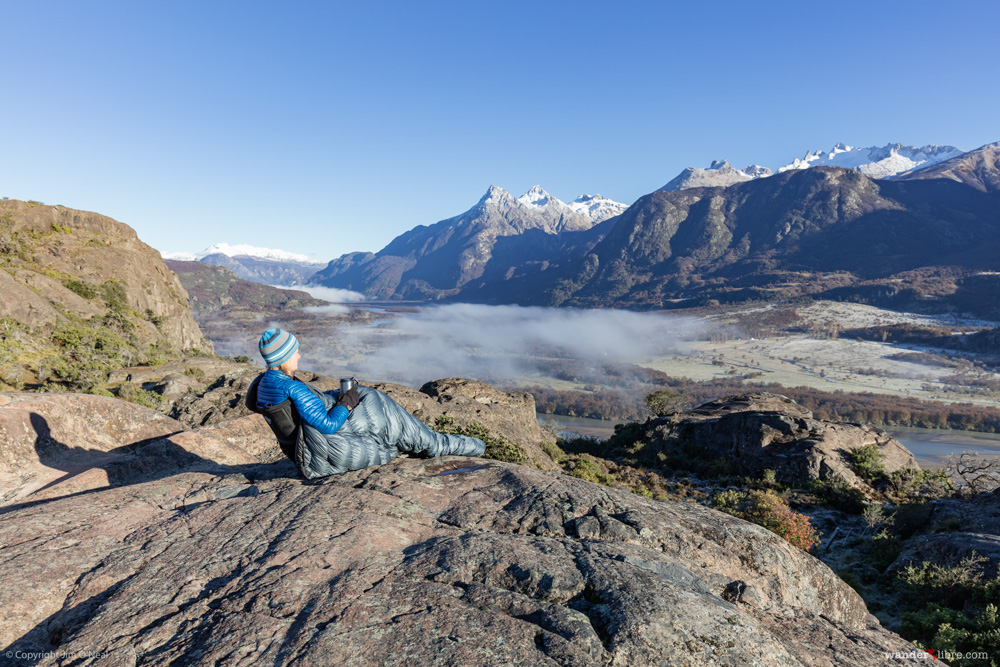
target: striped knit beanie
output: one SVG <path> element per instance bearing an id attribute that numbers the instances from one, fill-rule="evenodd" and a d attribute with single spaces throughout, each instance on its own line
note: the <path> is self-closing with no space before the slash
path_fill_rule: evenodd
<path id="1" fill-rule="evenodd" d="M 271 368 L 279 366 L 291 358 L 300 345 L 294 335 L 280 328 L 271 328 L 263 333 L 259 342 L 259 349 L 267 367 Z"/>

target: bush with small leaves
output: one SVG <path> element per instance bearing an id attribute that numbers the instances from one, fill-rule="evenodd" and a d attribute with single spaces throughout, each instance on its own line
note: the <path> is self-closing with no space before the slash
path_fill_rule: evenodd
<path id="1" fill-rule="evenodd" d="M 87 281 L 71 278 L 63 281 L 62 285 L 82 298 L 90 300 L 98 297 L 98 291 L 97 287 Z"/>
<path id="2" fill-rule="evenodd" d="M 686 399 L 680 394 L 674 391 L 667 389 L 655 391 L 646 396 L 645 401 L 647 407 L 656 417 L 664 417 L 673 415 L 682 409 Z"/>
<path id="3" fill-rule="evenodd" d="M 876 443 L 852 449 L 848 454 L 850 466 L 858 476 L 871 484 L 885 477 L 884 461 L 885 455 Z"/>
<path id="4" fill-rule="evenodd" d="M 474 421 L 464 427 L 458 425 L 454 417 L 443 415 L 439 415 L 435 422 L 434 429 L 441 433 L 463 435 L 481 439 L 486 445 L 485 458 L 518 464 L 527 462 L 528 458 L 523 449 L 518 446 L 502 434 L 495 434 L 479 422 Z"/>
<path id="5" fill-rule="evenodd" d="M 809 517 L 791 510 L 787 503 L 771 490 L 751 490 L 746 492 L 731 490 L 727 490 L 712 498 L 711 505 L 717 509 L 762 526 L 784 538 L 791 544 L 807 552 L 819 543 L 819 536 L 812 527 Z"/>
<path id="6" fill-rule="evenodd" d="M 153 409 L 158 409 L 162 401 L 162 397 L 157 393 L 143 389 L 131 383 L 126 382 L 120 385 L 114 390 L 118 398 L 146 407 Z"/>

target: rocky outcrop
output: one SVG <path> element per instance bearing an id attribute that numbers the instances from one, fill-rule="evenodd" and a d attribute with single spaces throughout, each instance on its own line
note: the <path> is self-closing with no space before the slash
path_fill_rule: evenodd
<path id="1" fill-rule="evenodd" d="M 884 659 L 884 651 L 911 652 L 912 646 L 879 626 L 855 592 L 818 561 L 764 529 L 694 504 L 657 502 L 560 475 L 506 463 L 450 458 L 401 460 L 316 483 L 295 479 L 290 463 L 215 466 L 75 496 L 10 506 L 0 516 L 0 644 L 13 654 L 52 652 L 29 665 L 166 664 L 210 665 L 314 664 L 793 665 L 907 664 L 903 659 Z M 228 439 L 227 423 L 211 427 L 222 441 Z"/>
<path id="2" fill-rule="evenodd" d="M 187 295 L 176 276 L 165 265 L 158 252 L 140 241 L 132 228 L 103 215 L 56 206 L 48 206 L 13 200 L 0 202 L 0 253 L 12 281 L 5 277 L 0 280 L 13 284 L 2 287 L 5 297 L 0 303 L 0 317 L 17 317 L 30 326 L 48 325 L 64 319 L 64 312 L 73 313 L 85 319 L 108 311 L 105 304 L 87 294 L 86 287 L 96 288 L 111 280 L 120 286 L 126 307 L 143 316 L 135 319 L 134 324 L 149 342 L 162 337 L 177 349 L 212 349 L 195 322 L 187 303 Z M 69 279 L 87 283 L 75 291 L 66 286 Z"/>
<path id="3" fill-rule="evenodd" d="M 478 422 L 494 433 L 503 435 L 525 453 L 526 461 L 546 471 L 558 468 L 541 445 L 556 440 L 555 434 L 539 426 L 533 397 L 527 392 L 504 392 L 482 382 L 458 378 L 449 378 L 426 383 L 419 391 L 405 386 L 389 383 L 375 383 L 370 385 L 385 393 L 429 426 L 434 427 L 439 417 L 452 417 L 459 428 Z M 161 395 L 167 403 L 162 410 L 191 428 L 252 414 L 242 401 L 250 384 L 263 369 L 249 364 L 240 364 L 207 357 L 199 357 L 161 366 L 127 368 L 112 374 L 112 381 L 130 382 Z M 339 388 L 339 380 L 306 370 L 296 372 L 296 378 L 325 391 Z"/>
<path id="4" fill-rule="evenodd" d="M 708 403 L 680 415 L 676 422 L 661 420 L 650 423 L 650 436 L 660 447 L 685 448 L 707 459 L 721 457 L 731 461 L 738 474 L 758 477 L 767 469 L 775 470 L 778 481 L 797 484 L 820 480 L 843 480 L 852 487 L 865 490 L 870 487 L 850 469 L 848 454 L 855 449 L 868 445 L 876 445 L 884 456 L 883 465 L 886 472 L 918 466 L 911 452 L 884 431 L 860 424 L 828 422 L 814 419 L 812 413 L 784 396 L 761 392 L 731 397 Z"/>
<path id="5" fill-rule="evenodd" d="M 263 418 L 249 411 L 244 402 L 247 388 L 262 369 L 208 357 L 200 357 L 158 367 L 135 367 L 116 372 L 112 380 L 131 383 L 163 394 L 166 403 L 161 412 L 109 397 L 91 395 L 22 393 L 0 394 L 0 504 L 44 498 L 128 483 L 154 471 L 166 474 L 213 463 L 244 464 L 275 461 L 283 457 Z M 529 463 L 545 470 L 557 468 L 540 445 L 554 440 L 554 435 L 538 426 L 531 394 L 502 392 L 480 382 L 455 378 L 427 383 L 419 392 L 400 385 L 374 384 L 431 427 L 441 415 L 453 417 L 458 427 L 480 422 L 494 433 L 503 435 L 523 451 Z M 296 376 L 323 391 L 339 388 L 339 380 L 303 370 Z M 192 375 L 178 372 L 182 365 L 201 371 Z M 188 388 L 185 394 L 174 393 L 174 389 Z"/>

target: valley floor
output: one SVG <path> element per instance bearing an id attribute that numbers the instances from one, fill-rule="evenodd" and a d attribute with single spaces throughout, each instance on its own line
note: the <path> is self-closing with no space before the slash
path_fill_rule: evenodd
<path id="1" fill-rule="evenodd" d="M 760 338 L 749 337 L 740 331 L 738 322 L 748 311 L 737 310 L 710 317 L 716 331 L 733 330 L 732 336 L 716 336 L 716 340 L 691 342 L 688 353 L 659 358 L 646 365 L 674 376 L 703 380 L 750 374 L 746 381 L 753 383 L 776 383 L 791 387 L 809 387 L 827 391 L 866 392 L 948 402 L 997 405 L 998 397 L 968 390 L 947 381 L 959 369 L 945 351 L 912 345 L 900 345 L 840 337 L 823 336 L 823 332 L 902 324 L 948 327 L 957 333 L 999 325 L 992 322 L 894 312 L 863 305 L 832 302 L 818 302 L 796 310 L 796 328 L 809 328 L 818 333 L 783 334 Z M 781 307 L 771 305 L 759 310 L 771 310 Z M 992 380 L 1000 380 L 1000 375 L 991 372 Z"/>

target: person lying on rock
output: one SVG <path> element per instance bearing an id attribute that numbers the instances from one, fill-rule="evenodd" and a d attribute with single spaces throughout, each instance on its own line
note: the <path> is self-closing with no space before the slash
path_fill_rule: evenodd
<path id="1" fill-rule="evenodd" d="M 294 462 L 303 476 L 312 479 L 387 463 L 402 452 L 431 457 L 448 455 L 481 456 L 486 451 L 484 442 L 473 437 L 436 433 L 384 393 L 369 387 L 353 387 L 343 395 L 337 390 L 322 392 L 306 383 L 293 379 L 300 358 L 298 341 L 294 335 L 280 328 L 273 328 L 263 332 L 258 347 L 268 369 L 252 382 L 245 400 L 248 408 L 264 416 L 275 435 L 283 452 Z"/>

